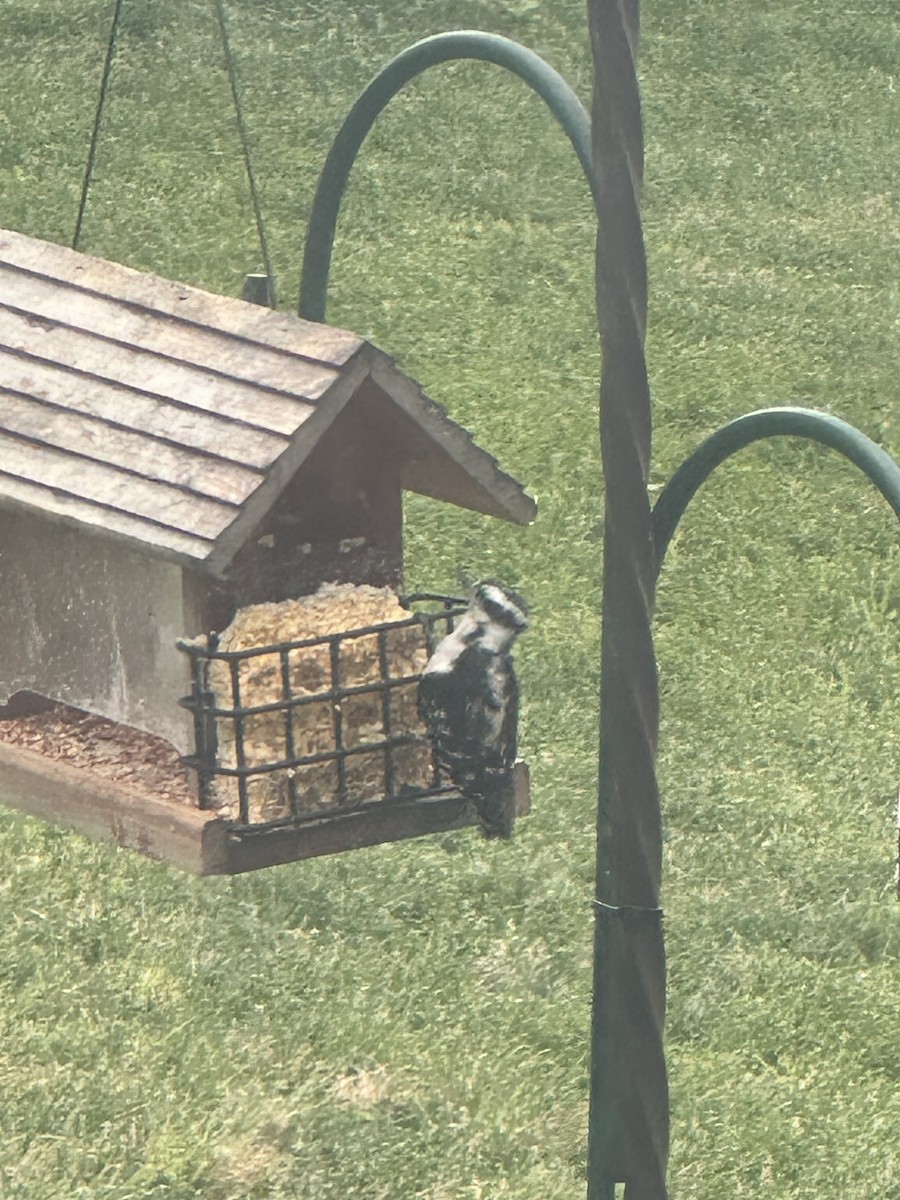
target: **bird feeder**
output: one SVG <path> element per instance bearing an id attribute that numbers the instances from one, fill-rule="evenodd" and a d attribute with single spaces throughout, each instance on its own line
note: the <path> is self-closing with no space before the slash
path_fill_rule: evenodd
<path id="1" fill-rule="evenodd" d="M 406 490 L 520 524 L 534 519 L 533 499 L 386 355 L 355 334 L 171 282 L 12 232 L 0 232 L 0 793 L 2 802 L 204 874 L 235 872 L 472 823 L 467 804 L 435 767 L 414 703 L 418 678 L 436 641 L 451 628 L 458 608 L 452 598 L 422 597 L 408 610 L 398 600 L 403 575 L 402 492 Z M 519 771 L 519 808 L 528 807 L 527 771 Z"/>

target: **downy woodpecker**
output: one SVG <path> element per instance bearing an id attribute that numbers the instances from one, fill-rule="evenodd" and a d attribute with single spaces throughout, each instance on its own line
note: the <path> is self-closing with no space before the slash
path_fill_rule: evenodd
<path id="1" fill-rule="evenodd" d="M 518 687 L 510 651 L 515 638 L 527 628 L 527 608 L 520 596 L 497 583 L 488 581 L 478 584 L 467 610 L 450 633 L 440 642 L 427 664 L 419 686 L 418 703 L 420 715 L 432 738 L 437 763 L 475 808 L 486 837 L 510 837 L 515 819 L 513 768 L 516 755 L 518 707 Z"/>

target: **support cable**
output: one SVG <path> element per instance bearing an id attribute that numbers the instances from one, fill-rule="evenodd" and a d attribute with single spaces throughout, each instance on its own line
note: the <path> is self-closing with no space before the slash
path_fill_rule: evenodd
<path id="1" fill-rule="evenodd" d="M 120 22 L 124 0 L 116 0 L 107 47 L 107 51 L 93 127 L 87 162 L 83 180 L 78 211 L 72 243 L 72 249 L 78 249 L 81 237 L 83 221 L 93 174 L 100 131 L 112 67 L 116 52 Z"/>
<path id="2" fill-rule="evenodd" d="M 259 189 L 250 151 L 248 131 L 240 95 L 235 64 L 229 36 L 223 0 L 213 0 L 220 30 L 226 67 L 232 94 L 238 130 L 249 186 L 265 273 L 267 277 L 268 301 L 270 307 L 276 308 L 275 279 L 262 210 Z"/>

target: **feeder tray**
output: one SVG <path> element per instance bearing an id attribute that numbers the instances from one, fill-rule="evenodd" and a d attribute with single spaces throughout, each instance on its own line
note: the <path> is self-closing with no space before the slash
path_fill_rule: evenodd
<path id="1" fill-rule="evenodd" d="M 191 662 L 193 690 L 181 703 L 193 713 L 197 749 L 184 757 L 162 738 L 26 692 L 0 712 L 0 775 L 19 809 L 201 874 L 229 874 L 378 843 L 465 827 L 473 823 L 472 808 L 440 771 L 414 709 L 420 670 L 397 674 L 397 651 L 420 669 L 461 610 L 447 597 L 439 610 L 317 638 L 229 651 L 219 649 L 217 635 L 178 644 Z M 516 809 L 521 816 L 531 809 L 527 766 L 516 764 Z M 298 753 L 298 725 L 318 741 L 313 754 Z M 250 694 L 279 697 L 259 704 L 241 704 L 241 680 Z M 318 692 L 302 685 L 326 675 L 328 686 Z M 209 684 L 219 674 L 219 691 Z"/>
<path id="2" fill-rule="evenodd" d="M 227 630 L 236 613 L 313 595 L 325 583 L 397 593 L 403 581 L 402 496 L 404 490 L 522 524 L 534 518 L 532 498 L 387 356 L 354 334 L 163 280 L 12 232 L 0 231 L 0 702 L 0 800 L 202 873 L 229 872 L 465 825 L 471 818 L 464 800 L 433 773 L 423 730 L 412 723 L 416 680 L 437 624 L 422 614 L 351 622 L 317 636 L 281 634 L 253 647 L 228 645 Z M 419 637 L 402 672 L 389 663 L 399 641 Z M 263 699 L 253 689 L 266 676 L 277 692 Z M 524 768 L 519 799 L 527 805 Z"/>

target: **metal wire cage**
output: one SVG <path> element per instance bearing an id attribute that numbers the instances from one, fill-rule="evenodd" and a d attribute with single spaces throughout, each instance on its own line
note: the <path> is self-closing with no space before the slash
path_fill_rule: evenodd
<path id="1" fill-rule="evenodd" d="M 237 650 L 220 650 L 218 635 L 176 643 L 191 659 L 192 691 L 179 702 L 193 713 L 196 750 L 183 761 L 197 772 L 200 808 L 217 809 L 231 819 L 233 831 L 253 832 L 298 825 L 453 789 L 436 764 L 430 740 L 417 714 L 417 692 L 425 662 L 465 608 L 464 600 L 432 593 L 418 593 L 400 598 L 405 608 L 416 608 L 407 619 L 349 629 L 328 635 Z"/>

